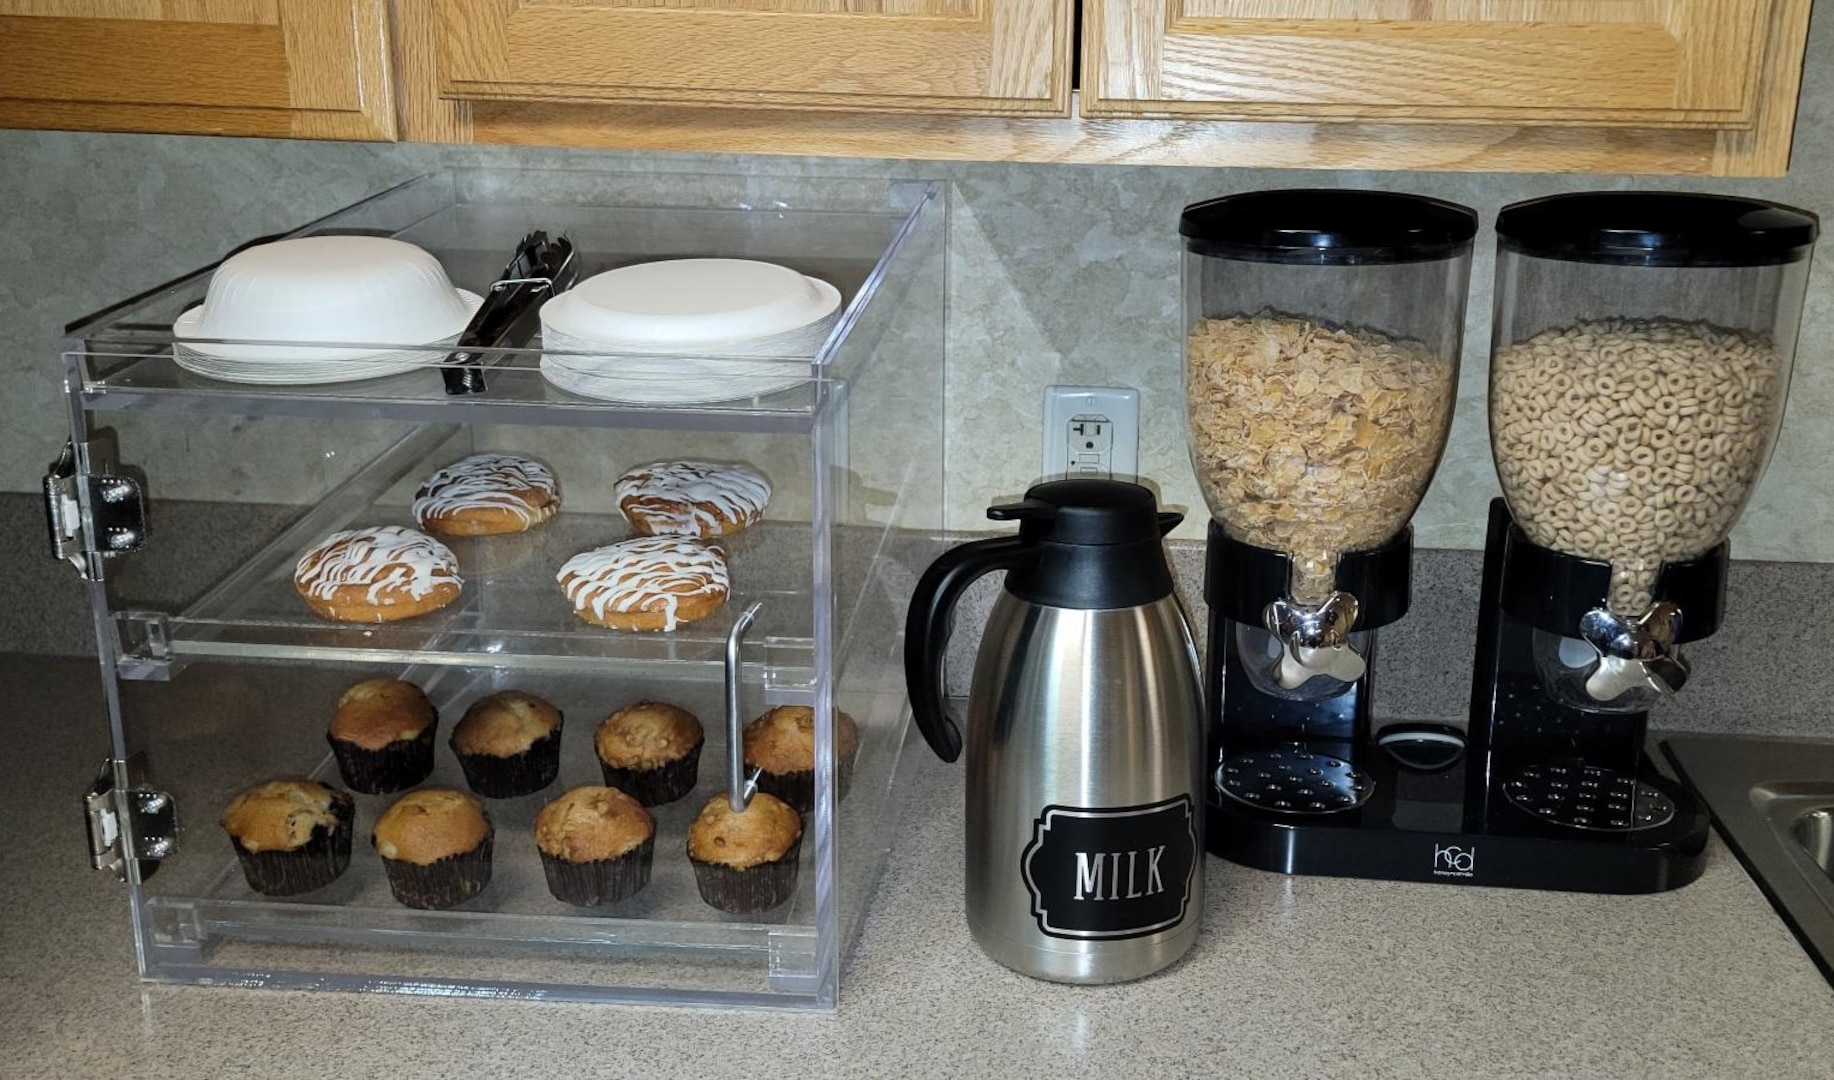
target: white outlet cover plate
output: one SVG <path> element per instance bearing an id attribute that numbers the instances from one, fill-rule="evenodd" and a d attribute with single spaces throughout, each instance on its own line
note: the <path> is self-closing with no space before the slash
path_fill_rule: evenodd
<path id="1" fill-rule="evenodd" d="M 1139 390 L 1125 387 L 1052 386 L 1046 386 L 1043 425 L 1043 475 L 1048 479 L 1069 476 L 1100 476 L 1131 480 L 1138 474 Z M 1073 461 L 1072 425 L 1080 422 L 1090 426 L 1089 438 L 1077 437 L 1075 451 L 1080 460 Z"/>

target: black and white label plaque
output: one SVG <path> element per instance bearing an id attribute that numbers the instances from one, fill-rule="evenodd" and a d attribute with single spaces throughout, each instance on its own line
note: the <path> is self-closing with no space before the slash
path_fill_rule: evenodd
<path id="1" fill-rule="evenodd" d="M 1163 801 L 1139 806 L 1111 808 L 1046 807 L 1035 821 L 1033 837 L 1021 856 L 1021 873 L 1032 898 L 1032 910 L 1041 931 L 1048 936 L 1080 940 L 1136 938 L 1176 927 L 1186 918 L 1192 878 L 1198 859 L 1192 800 L 1187 794 Z"/>

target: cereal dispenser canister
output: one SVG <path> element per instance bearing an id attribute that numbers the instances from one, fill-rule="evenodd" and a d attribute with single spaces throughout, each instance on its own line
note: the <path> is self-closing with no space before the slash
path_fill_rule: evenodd
<path id="1" fill-rule="evenodd" d="M 1454 403 L 1476 214 L 1464 207 L 1413 195 L 1353 190 L 1287 190 L 1237 194 L 1192 205 L 1183 212 L 1183 326 L 1187 433 L 1194 472 L 1209 510 L 1204 591 L 1209 620 L 1205 665 L 1207 846 L 1225 860 L 1291 873 L 1387 873 L 1365 854 L 1361 827 L 1394 801 L 1374 728 L 1372 659 L 1379 629 L 1405 617 L 1411 596 L 1411 518 L 1431 480 L 1447 439 Z"/>
<path id="2" fill-rule="evenodd" d="M 1190 454 L 1200 489 L 1213 517 L 1210 574 L 1231 576 L 1244 601 L 1271 592 L 1268 601 L 1238 615 L 1267 633 L 1245 653 L 1265 645 L 1276 654 L 1263 687 L 1273 693 L 1335 694 L 1362 676 L 1365 660 L 1351 635 L 1399 617 L 1406 604 L 1406 527 L 1432 479 L 1445 444 L 1454 405 L 1475 215 L 1466 208 L 1416 195 L 1353 190 L 1278 190 L 1221 197 L 1186 208 L 1180 223 L 1184 247 L 1184 381 Z M 1400 540 L 1399 558 L 1377 573 L 1401 598 L 1384 619 L 1377 598 L 1348 587 L 1347 556 L 1382 550 Z M 1242 581 L 1273 574 L 1278 581 Z"/>
<path id="3" fill-rule="evenodd" d="M 1764 470 L 1781 421 L 1817 223 L 1810 213 L 1752 199 L 1679 193 L 1603 192 L 1555 196 L 1507 206 L 1499 216 L 1489 427 L 1497 471 L 1512 521 L 1532 544 L 1569 557 L 1610 565 L 1609 587 L 1575 628 L 1543 628 L 1535 647 L 1543 678 L 1557 694 L 1565 671 L 1585 675 L 1570 696 L 1582 706 L 1639 708 L 1681 685 L 1688 673 L 1675 644 L 1700 636 L 1705 626 L 1683 627 L 1684 607 L 1660 585 L 1665 569 L 1705 558 L 1723 543 Z M 1708 618 L 1697 604 L 1693 622 Z"/>

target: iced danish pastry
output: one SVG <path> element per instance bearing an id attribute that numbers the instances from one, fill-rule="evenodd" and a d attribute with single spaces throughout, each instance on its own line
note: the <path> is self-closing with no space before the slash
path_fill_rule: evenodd
<path id="1" fill-rule="evenodd" d="M 725 602 L 730 587 L 726 557 L 720 549 L 698 540 L 662 536 L 636 538 L 577 554 L 562 566 L 556 577 L 579 618 L 614 629 L 641 631 L 669 631 L 712 614 Z"/>
<path id="2" fill-rule="evenodd" d="M 463 536 L 495 535 L 524 532 L 554 516 L 561 502 L 558 480 L 546 466 L 530 459 L 499 453 L 482 453 L 469 456 L 435 471 L 419 488 L 411 510 L 420 526 L 436 534 Z"/>
<path id="3" fill-rule="evenodd" d="M 613 489 L 620 511 L 638 533 L 653 535 L 678 535 L 711 538 L 732 534 L 760 521 L 772 491 L 764 476 L 747 466 L 691 461 L 662 461 L 639 466 L 623 474 Z"/>
<path id="4" fill-rule="evenodd" d="M 295 569 L 295 588 L 315 613 L 332 620 L 362 623 L 381 623 L 414 617 L 446 606 L 459 596 L 463 585 L 453 553 L 441 543 L 417 531 L 396 525 L 335 532 L 302 555 Z"/>

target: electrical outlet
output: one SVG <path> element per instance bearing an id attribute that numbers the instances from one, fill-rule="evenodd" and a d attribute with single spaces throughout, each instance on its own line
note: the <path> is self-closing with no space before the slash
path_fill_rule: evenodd
<path id="1" fill-rule="evenodd" d="M 1067 475 L 1133 479 L 1137 473 L 1139 390 L 1125 387 L 1046 386 L 1045 391 L 1043 438 L 1044 475 L 1049 478 Z"/>

